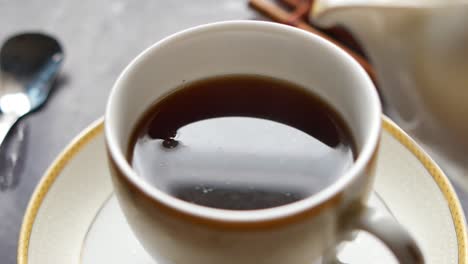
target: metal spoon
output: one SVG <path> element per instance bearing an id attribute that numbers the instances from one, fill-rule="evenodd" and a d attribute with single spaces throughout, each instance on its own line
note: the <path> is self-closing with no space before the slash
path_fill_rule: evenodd
<path id="1" fill-rule="evenodd" d="M 11 129 L 20 118 L 32 112 L 42 105 L 47 99 L 54 80 L 58 72 L 64 58 L 63 50 L 58 41 L 51 37 L 40 33 L 24 33 L 9 38 L 4 44 L 0 51 L 0 149 L 4 141 Z"/>

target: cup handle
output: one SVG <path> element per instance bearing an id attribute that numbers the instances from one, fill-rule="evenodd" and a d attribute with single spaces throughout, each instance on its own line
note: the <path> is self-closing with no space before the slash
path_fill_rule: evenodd
<path id="1" fill-rule="evenodd" d="M 373 235 L 384 243 L 393 253 L 399 262 L 401 264 L 423 264 L 425 263 L 423 255 L 419 247 L 407 230 L 403 227 L 394 219 L 390 217 L 377 215 L 373 209 L 365 208 L 363 212 L 358 215 L 353 221 L 350 229 L 355 229 L 365 231 Z"/>
<path id="2" fill-rule="evenodd" d="M 394 255 L 400 264 L 424 264 L 425 262 L 423 255 L 418 245 L 406 229 L 399 224 L 396 220 L 391 217 L 376 214 L 375 210 L 371 208 L 365 207 L 357 213 L 353 213 L 354 217 L 350 217 L 352 220 L 345 225 L 345 229 L 349 231 L 360 230 L 368 232 L 383 242 Z M 337 259 L 337 249 L 335 248 L 326 254 L 322 262 L 325 264 L 344 264 Z"/>

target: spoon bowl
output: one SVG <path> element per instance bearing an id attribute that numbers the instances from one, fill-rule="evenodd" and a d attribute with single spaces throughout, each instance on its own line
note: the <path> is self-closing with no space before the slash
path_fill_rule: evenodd
<path id="1" fill-rule="evenodd" d="M 64 57 L 63 49 L 57 40 L 50 36 L 40 33 L 23 33 L 10 38 L 5 42 L 0 51 L 0 147 L 11 129 L 20 118 L 32 112 L 44 104 L 47 99 L 56 76 L 62 64 Z"/>

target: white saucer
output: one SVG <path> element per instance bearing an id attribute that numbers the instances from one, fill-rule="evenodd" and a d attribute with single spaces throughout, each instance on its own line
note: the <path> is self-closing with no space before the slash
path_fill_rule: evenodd
<path id="1" fill-rule="evenodd" d="M 58 157 L 44 176 L 32 197 L 26 213 L 20 235 L 18 253 L 18 264 L 109 263 L 164 264 L 151 259 L 141 247 L 127 225 L 114 196 L 108 173 L 104 145 L 102 119 L 93 124 L 76 138 Z M 438 167 L 410 138 L 388 119 L 384 117 L 384 126 L 374 194 L 371 199 L 370 204 L 384 214 L 391 214 L 412 233 L 421 246 L 428 263 L 441 264 L 468 264 L 467 253 L 467 237 L 465 219 L 459 202 L 448 180 Z M 339 254 L 340 260 L 348 264 L 363 263 L 396 263 L 393 257 L 378 241 L 362 232 L 351 242 L 346 242 Z"/>
<path id="2" fill-rule="evenodd" d="M 81 264 L 108 263 L 112 263 L 167 264 L 152 260 L 140 245 L 128 226 L 115 196 L 111 195 L 108 201 L 103 206 L 96 216 L 87 233 L 82 247 L 81 256 Z M 376 263 L 375 260 L 379 260 L 379 263 L 397 263 L 392 255 L 381 243 L 365 233 L 360 233 L 353 242 L 345 244 L 340 252 L 339 258 L 347 263 Z M 370 204 L 373 208 L 377 208 L 380 213 L 392 216 L 383 201 L 378 195 L 374 194 L 370 200 Z M 364 255 L 362 250 L 363 248 L 367 250 L 372 249 L 371 251 Z"/>

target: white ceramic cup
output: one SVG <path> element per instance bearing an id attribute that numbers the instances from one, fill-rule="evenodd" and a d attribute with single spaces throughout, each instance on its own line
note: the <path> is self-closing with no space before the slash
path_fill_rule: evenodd
<path id="1" fill-rule="evenodd" d="M 107 106 L 105 120 L 105 133 L 110 167 L 117 197 L 130 226 L 146 250 L 156 259 L 163 263 L 182 264 L 239 264 L 308 264 L 322 258 L 326 263 L 333 262 L 334 247 L 354 230 L 366 230 L 381 240 L 393 251 L 400 263 L 424 263 L 420 250 L 408 233 L 395 220 L 378 218 L 365 205 L 372 188 L 381 128 L 381 108 L 375 88 L 363 69 L 347 54 L 331 43 L 315 35 L 299 29 L 273 23 L 254 21 L 234 21 L 205 25 L 186 30 L 166 38 L 147 49 L 129 64 L 114 85 Z M 149 106 L 172 91 L 184 82 L 221 75 L 242 73 L 263 75 L 287 80 L 305 87 L 325 100 L 341 114 L 350 128 L 356 144 L 358 157 L 353 165 L 334 183 L 313 196 L 287 205 L 262 210 L 238 211 L 215 209 L 192 204 L 173 197 L 152 186 L 137 175 L 126 158 L 130 135 L 139 118 Z"/>

